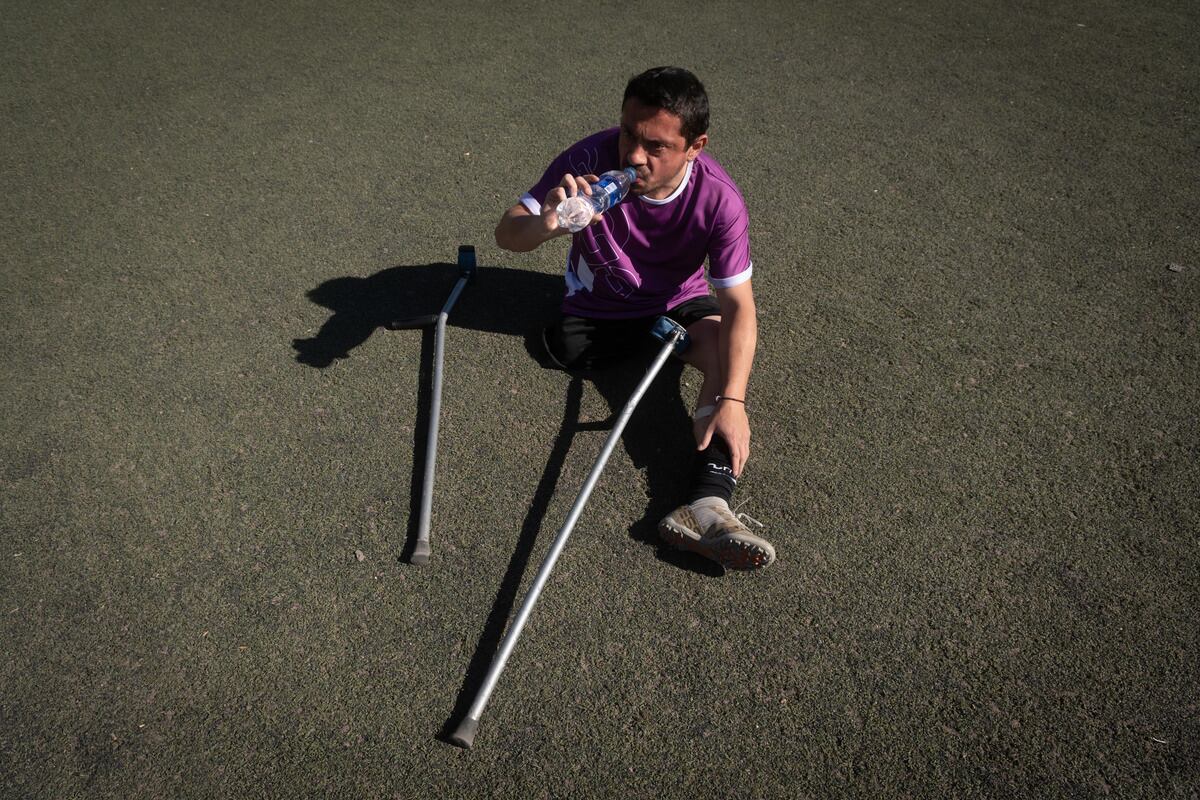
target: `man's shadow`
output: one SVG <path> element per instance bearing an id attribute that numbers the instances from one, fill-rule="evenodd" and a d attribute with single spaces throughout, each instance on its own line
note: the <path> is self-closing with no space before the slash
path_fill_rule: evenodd
<path id="1" fill-rule="evenodd" d="M 646 348 L 622 364 L 602 371 L 564 374 L 565 392 L 560 429 L 522 523 L 514 550 L 468 669 L 451 720 L 462 718 L 484 679 L 511 616 L 522 580 L 576 433 L 609 429 L 645 374 L 661 344 L 647 334 Z M 314 337 L 293 340 L 297 362 L 324 369 L 393 323 L 438 312 L 459 278 L 458 266 L 446 263 L 388 268 L 367 278 L 343 277 L 329 280 L 307 293 L 310 300 L 334 312 Z M 643 516 L 629 527 L 630 537 L 655 548 L 657 558 L 667 563 L 712 577 L 724 574 L 719 566 L 698 556 L 661 546 L 657 538 L 657 522 L 684 500 L 696 456 L 690 418 L 679 392 L 683 363 L 671 357 L 648 388 L 626 426 L 621 440 L 634 466 L 645 471 L 648 504 Z M 448 326 L 522 337 L 528 354 L 544 368 L 551 368 L 541 343 L 541 329 L 556 317 L 563 286 L 561 278 L 524 270 L 479 266 L 473 285 L 467 286 L 448 318 Z M 427 327 L 423 336 L 414 439 L 414 458 L 408 533 L 402 559 L 410 558 L 417 530 L 429 417 L 434 339 L 432 327 Z M 585 423 L 579 419 L 585 383 L 591 382 L 612 410 L 611 420 Z M 440 738 L 447 738 L 453 727 L 449 721 Z"/>
<path id="2" fill-rule="evenodd" d="M 458 265 L 450 263 L 432 263 L 423 265 L 390 267 L 368 277 L 341 277 L 328 280 L 306 293 L 312 302 L 333 312 L 314 337 L 292 340 L 296 361 L 317 368 L 328 368 L 335 360 L 348 358 L 353 350 L 368 340 L 374 333 L 399 321 L 439 313 L 461 275 Z M 562 293 L 562 279 L 527 270 L 479 266 L 471 284 L 463 291 L 448 317 L 448 326 L 518 336 L 524 334 L 531 321 L 553 315 Z"/>

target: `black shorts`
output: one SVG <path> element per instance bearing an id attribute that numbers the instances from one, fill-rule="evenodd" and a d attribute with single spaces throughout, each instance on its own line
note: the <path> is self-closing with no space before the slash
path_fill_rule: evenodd
<path id="1" fill-rule="evenodd" d="M 656 349 L 657 340 L 652 338 L 650 330 L 659 315 L 627 319 L 601 319 L 564 315 L 556 322 L 543 330 L 543 343 L 551 365 L 568 370 L 600 368 L 611 363 L 640 354 L 647 349 Z M 685 328 L 706 317 L 721 315 L 716 297 L 706 296 L 686 301 L 664 314 Z"/>

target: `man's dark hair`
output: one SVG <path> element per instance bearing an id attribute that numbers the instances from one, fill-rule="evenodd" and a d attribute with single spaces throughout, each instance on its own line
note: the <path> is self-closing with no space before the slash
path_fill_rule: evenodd
<path id="1" fill-rule="evenodd" d="M 635 98 L 644 105 L 663 109 L 680 117 L 682 134 L 689 145 L 699 136 L 707 132 L 709 121 L 709 105 L 705 88 L 695 75 L 683 68 L 664 66 L 653 68 L 631 78 L 625 90 L 622 105 L 631 98 Z"/>

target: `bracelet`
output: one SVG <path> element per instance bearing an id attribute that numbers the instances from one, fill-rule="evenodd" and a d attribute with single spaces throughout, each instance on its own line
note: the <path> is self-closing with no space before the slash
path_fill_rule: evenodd
<path id="1" fill-rule="evenodd" d="M 746 401 L 743 399 L 719 395 L 715 396 L 715 402 L 718 403 L 725 400 L 741 403 L 748 408 Z"/>

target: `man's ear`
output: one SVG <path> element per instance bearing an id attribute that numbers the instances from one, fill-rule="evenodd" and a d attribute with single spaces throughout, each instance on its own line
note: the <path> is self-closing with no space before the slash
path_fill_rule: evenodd
<path id="1" fill-rule="evenodd" d="M 695 159 L 705 147 L 708 141 L 708 134 L 700 134 L 688 147 L 685 154 L 688 160 L 691 161 Z"/>

